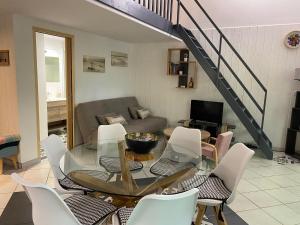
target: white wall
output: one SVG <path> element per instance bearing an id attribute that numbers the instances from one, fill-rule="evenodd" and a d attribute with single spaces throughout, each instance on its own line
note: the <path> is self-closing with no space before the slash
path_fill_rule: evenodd
<path id="1" fill-rule="evenodd" d="M 17 93 L 16 81 L 15 60 L 15 47 L 13 41 L 13 23 L 11 15 L 0 15 L 0 50 L 9 50 L 10 62 L 10 66 L 0 66 L 0 135 L 14 134 L 19 132 L 18 116 Z"/>
<path id="2" fill-rule="evenodd" d="M 130 59 L 128 68 L 114 67 L 110 67 L 110 51 L 113 50 L 129 53 L 129 60 L 132 54 L 132 46 L 126 43 L 109 39 L 92 34 L 66 27 L 18 15 L 14 15 L 13 21 L 14 23 L 14 38 L 16 49 L 16 65 L 19 106 L 20 132 L 22 137 L 21 146 L 21 162 L 25 162 L 37 158 L 38 147 L 37 144 L 37 119 L 36 108 L 35 77 L 33 55 L 33 40 L 32 27 L 41 27 L 43 28 L 74 35 L 74 46 L 75 102 L 77 104 L 81 102 L 105 98 L 109 98 L 123 96 L 129 96 L 134 94 L 134 78 L 131 71 L 133 66 Z M 106 73 L 84 73 L 82 67 L 82 59 L 83 55 L 88 55 L 106 57 Z"/>
<path id="3" fill-rule="evenodd" d="M 135 45 L 135 51 L 136 69 L 135 73 L 136 77 L 136 95 L 141 105 L 150 109 L 154 114 L 168 118 L 169 125 L 174 126 L 178 125 L 178 121 L 182 119 L 189 119 L 190 107 L 190 103 L 191 99 L 195 99 L 213 101 L 218 101 L 225 102 L 223 113 L 223 122 L 225 122 L 238 125 L 235 132 L 239 137 L 239 141 L 247 141 L 252 140 L 249 135 L 230 108 L 214 85 L 212 83 L 200 65 L 197 65 L 198 72 L 195 83 L 196 89 L 180 89 L 176 88 L 178 84 L 178 76 L 167 76 L 167 54 L 168 48 L 185 47 L 183 44 L 176 42 L 173 43 L 161 43 L 139 44 Z"/>
<path id="4" fill-rule="evenodd" d="M 289 49 L 284 46 L 283 41 L 287 33 L 291 31 L 300 29 L 300 24 L 296 25 L 268 26 L 233 28 L 224 29 L 225 33 L 266 87 L 268 91 L 268 96 L 265 123 L 265 131 L 269 136 L 275 148 L 284 148 L 286 135 L 286 130 L 289 126 L 291 109 L 294 104 L 294 95 L 296 90 L 299 90 L 300 82 L 293 80 L 294 72 L 295 68 L 300 67 L 300 49 Z M 136 93 L 141 103 L 148 107 L 156 114 L 168 117 L 171 123 L 175 123 L 180 119 L 189 118 L 189 105 L 190 99 L 219 100 L 224 101 L 218 92 L 199 65 L 198 69 L 197 88 L 194 90 L 176 89 L 177 81 L 177 77 L 166 76 L 167 49 L 173 47 L 178 47 L 177 43 L 161 44 L 153 43 L 151 44 L 139 44 L 134 47 L 136 51 L 135 56 L 137 68 L 136 75 L 137 88 Z M 261 93 L 258 89 L 253 80 L 248 78 L 249 76 L 241 67 L 237 66 L 237 61 L 227 49 L 222 52 L 227 56 L 234 69 L 246 83 L 252 94 L 259 97 L 261 103 Z M 235 133 L 239 141 L 246 141 L 251 139 L 245 129 L 231 110 L 226 103 L 224 113 L 224 117 L 223 121 L 233 123 L 237 125 Z M 253 105 L 248 104 L 250 101 L 233 80 L 228 71 L 225 76 L 235 89 L 240 95 L 243 102 L 247 105 L 257 118 L 258 114 L 254 109 Z M 206 31 L 213 40 L 218 40 L 216 33 L 212 30 Z"/>

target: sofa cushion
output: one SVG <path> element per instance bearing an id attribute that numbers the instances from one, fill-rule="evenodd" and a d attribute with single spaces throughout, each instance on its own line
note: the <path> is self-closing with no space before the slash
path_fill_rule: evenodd
<path id="1" fill-rule="evenodd" d="M 138 115 L 140 119 L 144 119 L 150 116 L 151 114 L 149 110 L 145 109 L 140 109 L 138 110 L 137 111 Z"/>
<path id="2" fill-rule="evenodd" d="M 115 116 L 107 116 L 106 119 L 109 125 L 110 124 L 114 124 L 119 123 L 123 125 L 126 125 L 127 123 L 127 122 L 123 116 L 121 115 L 117 115 Z"/>
<path id="3" fill-rule="evenodd" d="M 137 110 L 142 109 L 144 108 L 140 106 L 131 106 L 129 107 L 128 108 L 128 109 L 133 120 L 134 119 L 138 119 L 138 115 Z"/>
<path id="4" fill-rule="evenodd" d="M 100 126 L 101 125 L 107 125 L 109 124 L 106 118 L 107 117 L 113 117 L 118 115 L 115 113 L 105 113 L 107 114 L 96 115 L 96 118 Z"/>
<path id="5" fill-rule="evenodd" d="M 163 130 L 167 125 L 167 121 L 165 118 L 159 117 L 151 116 L 141 120 L 142 119 L 136 120 L 132 120 L 128 121 L 128 125 L 126 125 L 124 126 L 127 132 L 155 132 Z"/>

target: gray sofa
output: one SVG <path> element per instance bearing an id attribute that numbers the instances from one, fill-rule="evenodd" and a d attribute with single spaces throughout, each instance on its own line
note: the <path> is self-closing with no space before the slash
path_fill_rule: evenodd
<path id="1" fill-rule="evenodd" d="M 108 113 L 116 113 L 122 115 L 126 120 L 128 124 L 124 126 L 127 132 L 156 132 L 161 131 L 167 126 L 167 122 L 166 118 L 151 116 L 144 119 L 132 119 L 132 118 L 129 112 L 129 107 L 134 106 L 139 106 L 138 100 L 134 97 L 125 97 L 121 98 L 118 98 L 102 100 L 95 101 L 82 103 L 78 104 L 75 110 L 76 118 L 76 128 L 75 143 L 76 145 L 84 143 L 92 144 L 97 143 L 97 132 L 99 124 L 95 116 Z"/>

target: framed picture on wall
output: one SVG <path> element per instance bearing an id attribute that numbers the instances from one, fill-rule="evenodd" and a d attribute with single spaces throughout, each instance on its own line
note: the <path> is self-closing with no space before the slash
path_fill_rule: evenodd
<path id="1" fill-rule="evenodd" d="M 9 58 L 9 50 L 0 50 L 0 66 L 9 66 L 10 63 Z"/>
<path id="2" fill-rule="evenodd" d="M 92 72 L 105 73 L 105 58 L 101 57 L 93 56 L 85 56 L 87 55 L 83 56 L 83 72 Z"/>
<path id="3" fill-rule="evenodd" d="M 128 54 L 126 53 L 124 53 L 112 51 L 111 54 L 111 66 L 122 67 L 128 67 Z"/>

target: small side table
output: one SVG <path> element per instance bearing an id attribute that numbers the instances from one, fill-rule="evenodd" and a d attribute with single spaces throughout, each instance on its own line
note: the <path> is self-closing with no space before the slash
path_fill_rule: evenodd
<path id="1" fill-rule="evenodd" d="M 203 141 L 207 141 L 210 137 L 211 134 L 209 134 L 211 133 L 205 130 L 200 130 L 201 132 L 201 140 Z M 169 139 L 175 128 L 173 128 L 169 127 L 171 128 L 167 128 L 163 130 L 164 135 Z"/>

